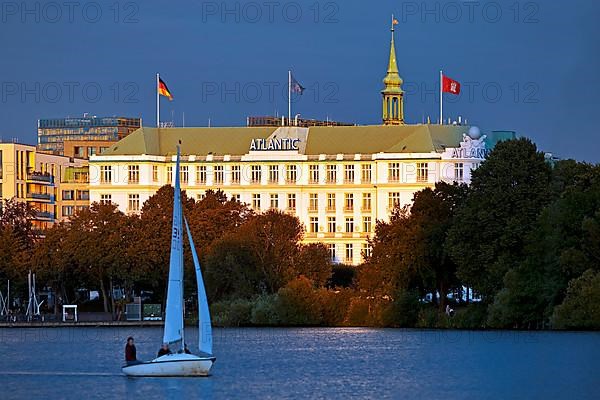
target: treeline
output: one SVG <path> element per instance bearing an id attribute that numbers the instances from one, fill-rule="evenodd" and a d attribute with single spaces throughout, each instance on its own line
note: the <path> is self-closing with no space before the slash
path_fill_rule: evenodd
<path id="1" fill-rule="evenodd" d="M 199 252 L 214 323 L 223 326 L 266 325 L 291 325 L 556 329 L 600 329 L 600 166 L 566 160 L 550 164 L 528 139 L 500 142 L 474 172 L 470 186 L 442 183 L 416 193 L 411 206 L 394 210 L 389 222 L 378 221 L 371 241 L 372 253 L 360 267 L 331 265 L 326 248 L 321 244 L 301 245 L 304 228 L 296 217 L 276 211 L 257 214 L 243 204 L 226 198 L 222 192 L 210 192 L 199 202 L 182 195 L 184 209 Z M 116 312 L 140 290 L 153 290 L 155 302 L 164 302 L 169 259 L 173 188 L 166 185 L 145 203 L 139 215 L 124 215 L 113 205 L 95 205 L 47 231 L 45 240 L 32 240 L 24 206 L 7 201 L 0 216 L 0 282 L 8 278 L 24 284 L 26 271 L 32 268 L 38 275 L 38 282 L 52 287 L 65 303 L 75 301 L 78 287 L 100 290 L 104 310 Z M 186 292 L 193 304 L 195 283 L 190 251 L 186 251 Z M 117 301 L 111 298 L 111 288 L 124 288 L 128 298 Z"/>

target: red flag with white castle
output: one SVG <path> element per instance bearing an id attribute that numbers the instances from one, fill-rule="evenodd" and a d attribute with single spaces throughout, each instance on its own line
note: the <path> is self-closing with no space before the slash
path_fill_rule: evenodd
<path id="1" fill-rule="evenodd" d="M 442 91 L 447 93 L 451 93 L 457 95 L 460 93 L 460 84 L 459 82 L 448 77 L 444 75 L 442 75 Z"/>
<path id="2" fill-rule="evenodd" d="M 442 71 L 440 71 L 440 109 L 439 124 L 442 125 L 443 123 L 443 93 L 450 93 L 454 95 L 460 95 L 460 84 L 459 82 L 444 75 Z"/>

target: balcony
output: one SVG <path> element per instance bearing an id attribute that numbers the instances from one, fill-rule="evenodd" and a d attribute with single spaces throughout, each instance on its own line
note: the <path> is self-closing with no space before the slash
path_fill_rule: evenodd
<path id="1" fill-rule="evenodd" d="M 43 211 L 37 211 L 35 214 L 35 218 L 38 219 L 47 219 L 51 220 L 54 219 L 54 213 Z"/>
<path id="2" fill-rule="evenodd" d="M 27 176 L 27 181 L 42 183 L 51 184 L 54 182 L 54 178 L 52 175 L 45 173 L 38 173 L 34 172 L 32 173 L 28 173 Z"/>
<path id="3" fill-rule="evenodd" d="M 39 200 L 45 200 L 50 201 L 53 199 L 53 195 L 46 193 L 27 193 L 27 198 Z"/>
<path id="4" fill-rule="evenodd" d="M 328 205 L 326 208 L 326 212 L 335 212 L 336 210 L 336 209 L 335 205 Z"/>
<path id="5" fill-rule="evenodd" d="M 317 213 L 318 211 L 318 207 L 316 206 L 309 206 L 308 211 L 310 213 Z"/>
<path id="6" fill-rule="evenodd" d="M 354 211 L 354 207 L 352 205 L 348 205 L 344 207 L 344 212 L 352 212 Z"/>

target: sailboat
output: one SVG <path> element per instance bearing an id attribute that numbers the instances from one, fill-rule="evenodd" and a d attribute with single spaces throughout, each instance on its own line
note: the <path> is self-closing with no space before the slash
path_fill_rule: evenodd
<path id="1" fill-rule="evenodd" d="M 192 376 L 207 376 L 216 359 L 212 353 L 212 329 L 206 293 L 201 272 L 200 265 L 187 220 L 183 218 L 181 203 L 180 178 L 180 147 L 178 144 L 176 162 L 171 247 L 166 309 L 163 339 L 163 343 L 167 343 L 171 349 L 178 349 L 177 351 L 156 358 L 151 361 L 122 366 L 122 372 L 129 376 L 156 376 L 169 377 Z M 195 268 L 198 294 L 199 354 L 185 353 L 184 316 L 183 283 L 183 224 L 184 220 Z"/>

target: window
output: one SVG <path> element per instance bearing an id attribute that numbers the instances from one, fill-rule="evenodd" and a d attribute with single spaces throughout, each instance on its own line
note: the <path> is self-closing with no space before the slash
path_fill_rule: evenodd
<path id="1" fill-rule="evenodd" d="M 232 165 L 231 169 L 232 171 L 231 183 L 234 184 L 239 184 L 241 180 L 241 169 L 240 165 Z"/>
<path id="2" fill-rule="evenodd" d="M 196 169 L 196 184 L 199 185 L 205 185 L 207 181 L 207 167 L 205 166 L 197 166 Z"/>
<path id="3" fill-rule="evenodd" d="M 88 153 L 88 157 L 90 157 L 96 154 L 96 148 L 94 147 L 88 147 L 87 150 Z"/>
<path id="4" fill-rule="evenodd" d="M 372 228 L 372 221 L 371 216 L 367 216 L 363 217 L 363 232 L 367 233 L 371 232 Z"/>
<path id="5" fill-rule="evenodd" d="M 463 163 L 455 163 L 454 166 L 454 180 L 458 182 L 459 182 L 463 181 L 464 173 L 464 167 Z"/>
<path id="6" fill-rule="evenodd" d="M 140 207 L 140 198 L 139 194 L 129 194 L 128 197 L 128 211 L 139 211 Z"/>
<path id="7" fill-rule="evenodd" d="M 327 165 L 326 170 L 326 179 L 327 183 L 336 183 L 337 179 L 337 165 Z"/>
<path id="8" fill-rule="evenodd" d="M 428 163 L 417 163 L 417 182 L 427 182 L 428 180 Z"/>
<path id="9" fill-rule="evenodd" d="M 100 175 L 101 183 L 111 183 L 112 179 L 112 170 L 111 166 L 101 166 L 100 169 Z"/>
<path id="10" fill-rule="evenodd" d="M 336 194 L 334 193 L 328 193 L 327 196 L 327 211 L 335 211 L 336 209 Z"/>
<path id="11" fill-rule="evenodd" d="M 295 184 L 297 180 L 297 166 L 295 165 L 288 165 L 286 169 L 286 182 L 289 184 Z"/>
<path id="12" fill-rule="evenodd" d="M 278 183 L 279 179 L 279 169 L 278 165 L 269 165 L 269 180 L 268 178 L 269 183 L 275 184 Z"/>
<path id="13" fill-rule="evenodd" d="M 197 201 L 201 201 L 205 199 L 206 198 L 206 194 L 204 193 L 200 193 L 196 195 L 196 199 Z"/>
<path id="14" fill-rule="evenodd" d="M 62 206 L 62 214 L 64 217 L 68 217 L 73 215 L 74 213 L 74 207 L 72 206 Z"/>
<path id="15" fill-rule="evenodd" d="M 261 179 L 261 166 L 259 165 L 253 165 L 251 168 L 251 182 L 254 183 L 260 183 Z"/>
<path id="16" fill-rule="evenodd" d="M 180 180 L 182 184 L 187 184 L 189 179 L 189 172 L 188 167 L 186 164 L 185 166 L 181 166 L 180 173 Z"/>
<path id="17" fill-rule="evenodd" d="M 346 232 L 350 233 L 354 232 L 354 218 L 352 217 L 347 217 L 345 220 L 345 224 Z"/>
<path id="18" fill-rule="evenodd" d="M 361 179 L 362 183 L 370 183 L 371 181 L 371 164 L 362 164 L 361 169 Z"/>
<path id="19" fill-rule="evenodd" d="M 328 232 L 331 233 L 335 233 L 336 231 L 336 217 L 328 217 Z"/>
<path id="20" fill-rule="evenodd" d="M 111 202 L 111 194 L 101 194 L 100 197 L 100 203 L 103 204 L 110 204 Z"/>
<path id="21" fill-rule="evenodd" d="M 295 210 L 296 208 L 296 194 L 292 193 L 291 193 L 287 195 L 287 209 L 290 210 Z"/>
<path id="22" fill-rule="evenodd" d="M 346 193 L 345 196 L 345 200 L 344 207 L 345 211 L 353 211 L 354 205 L 354 197 L 352 193 Z"/>
<path id="23" fill-rule="evenodd" d="M 213 185 L 218 185 L 223 184 L 224 180 L 224 167 L 221 165 L 216 165 L 214 168 L 214 180 Z"/>
<path id="24" fill-rule="evenodd" d="M 72 190 L 63 190 L 62 193 L 62 199 L 65 200 L 73 200 L 74 198 L 74 191 Z"/>
<path id="25" fill-rule="evenodd" d="M 76 193 L 76 199 L 79 200 L 89 200 L 89 190 L 77 190 Z"/>
<path id="26" fill-rule="evenodd" d="M 316 193 L 310 193 L 309 196 L 309 210 L 310 212 L 314 212 L 318 211 L 318 194 Z"/>
<path id="27" fill-rule="evenodd" d="M 173 175 L 173 167 L 171 166 L 167 166 L 167 183 L 170 184 L 172 183 Z"/>
<path id="28" fill-rule="evenodd" d="M 371 206 L 372 202 L 371 197 L 371 193 L 363 193 L 362 196 L 362 211 L 371 211 Z"/>
<path id="29" fill-rule="evenodd" d="M 392 210 L 400 205 L 400 193 L 398 192 L 390 192 L 388 196 L 388 210 Z"/>
<path id="30" fill-rule="evenodd" d="M 241 195 L 239 194 L 232 194 L 231 196 L 231 200 L 239 202 L 241 201 Z"/>
<path id="31" fill-rule="evenodd" d="M 278 209 L 279 207 L 279 198 L 278 194 L 271 194 L 270 197 L 270 208 L 273 209 Z"/>
<path id="32" fill-rule="evenodd" d="M 257 211 L 259 211 L 261 207 L 261 195 L 256 193 L 252 195 L 252 208 Z"/>
<path id="33" fill-rule="evenodd" d="M 372 248 L 370 244 L 368 243 L 363 243 L 362 246 L 362 252 L 363 260 L 367 261 L 366 260 L 371 257 L 372 253 Z"/>
<path id="34" fill-rule="evenodd" d="M 388 182 L 399 182 L 401 177 L 401 164 L 398 162 L 393 162 L 388 164 Z"/>
<path id="35" fill-rule="evenodd" d="M 345 260 L 348 264 L 349 263 L 353 261 L 353 245 L 352 243 L 349 243 L 345 244 Z"/>
<path id="36" fill-rule="evenodd" d="M 334 244 L 328 244 L 328 248 L 330 259 L 333 261 L 335 261 L 336 257 L 336 245 Z"/>
<path id="37" fill-rule="evenodd" d="M 355 170 L 354 169 L 354 165 L 348 164 L 346 164 L 344 170 L 344 182 L 347 183 L 354 183 L 354 179 L 355 173 L 354 175 Z"/>
<path id="38" fill-rule="evenodd" d="M 309 232 L 312 233 L 317 233 L 318 231 L 318 217 L 310 217 L 310 221 Z"/>
<path id="39" fill-rule="evenodd" d="M 158 182 L 158 166 L 152 166 L 152 178 L 153 182 Z"/>
<path id="40" fill-rule="evenodd" d="M 309 165 L 309 183 L 312 184 L 318 184 L 319 182 L 319 165 L 317 164 L 313 164 Z"/>
<path id="41" fill-rule="evenodd" d="M 128 168 L 128 183 L 139 183 L 139 165 L 129 165 Z"/>

